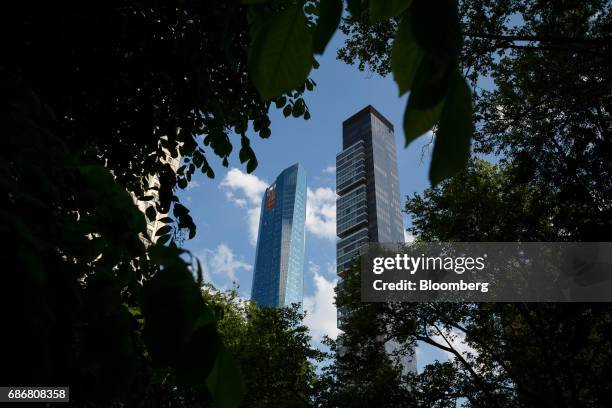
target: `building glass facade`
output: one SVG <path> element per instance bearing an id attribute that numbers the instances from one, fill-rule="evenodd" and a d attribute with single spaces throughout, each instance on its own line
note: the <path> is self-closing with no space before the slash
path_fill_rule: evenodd
<path id="1" fill-rule="evenodd" d="M 369 242 L 390 243 L 404 242 L 404 229 L 400 203 L 400 194 L 394 128 L 391 122 L 370 105 L 343 122 L 343 151 L 336 156 L 337 228 L 337 269 L 341 288 L 343 276 L 359 254 L 360 249 Z M 402 361 L 404 371 L 416 372 L 416 358 L 405 357 Z M 338 324 L 341 329 L 343 318 L 351 311 L 338 308 Z M 390 353 L 399 346 L 393 342 L 388 342 L 384 348 Z"/>
<path id="2" fill-rule="evenodd" d="M 268 187 L 263 197 L 262 202 L 253 281 L 251 297 L 258 305 L 268 307 L 284 307 L 296 303 L 302 304 L 303 294 L 303 274 L 305 243 L 306 187 L 306 175 L 302 165 L 296 164 L 284 170 L 272 185 Z"/>
<path id="3" fill-rule="evenodd" d="M 337 228 L 337 268 L 340 275 L 349 267 L 352 260 L 358 253 L 360 247 L 369 242 L 404 242 L 404 230 L 400 204 L 400 195 L 394 129 L 393 125 L 381 114 L 372 107 L 368 106 L 343 122 L 343 151 L 336 156 Z"/>

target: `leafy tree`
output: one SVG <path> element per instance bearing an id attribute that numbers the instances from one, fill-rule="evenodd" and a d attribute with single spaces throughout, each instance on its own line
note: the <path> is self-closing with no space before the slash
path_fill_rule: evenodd
<path id="1" fill-rule="evenodd" d="M 565 209 L 568 220 L 586 212 L 588 218 L 609 218 L 610 167 L 605 158 L 610 156 L 610 103 L 612 80 L 609 73 L 612 45 L 609 35 L 612 24 L 609 1 L 501 1 L 479 0 L 458 2 L 458 8 L 464 40 L 458 58 L 462 72 L 469 80 L 474 91 L 476 128 L 474 149 L 478 152 L 503 154 L 521 161 L 525 177 L 533 177 L 552 188 L 565 190 L 566 195 L 580 197 L 581 204 Z M 393 35 L 401 26 L 395 18 L 372 23 L 366 19 L 345 18 L 340 29 L 348 36 L 344 46 L 338 53 L 338 57 L 347 63 L 385 75 L 396 72 L 393 61 L 394 51 L 401 45 Z M 404 130 L 408 140 L 420 127 L 420 122 L 405 114 Z M 596 240 L 604 232 L 601 222 L 593 220 L 593 233 L 581 239 Z M 493 81 L 493 89 L 481 89 L 483 78 Z M 435 20 L 429 18 L 424 24 L 435 25 Z M 599 214 L 592 212 L 597 208 L 602 209 Z"/>
<path id="2" fill-rule="evenodd" d="M 249 33 L 247 8 L 235 2 L 122 2 L 102 3 L 19 3 L 0 17 L 4 55 L 0 64 L 0 128 L 5 141 L 0 168 L 0 182 L 4 196 L 0 210 L 0 230 L 8 241 L 2 252 L 3 276 L 2 311 L 9 331 L 3 355 L 2 383 L 20 385 L 70 385 L 72 401 L 97 405 L 126 401 L 160 385 L 175 384 L 186 390 L 207 382 L 213 399 L 224 406 L 236 406 L 241 394 L 234 364 L 217 332 L 215 314 L 201 296 L 187 254 L 175 245 L 182 229 L 192 238 L 197 231 L 187 208 L 175 197 L 176 188 L 185 188 L 195 171 L 215 176 L 209 160 L 212 151 L 226 167 L 233 148 L 231 138 L 240 138 L 239 158 L 251 173 L 258 164 L 246 133 L 249 123 L 262 138 L 270 137 L 268 110 L 273 103 L 296 117 L 309 117 L 301 94 L 313 85 L 309 80 L 275 99 L 263 101 L 253 86 L 247 67 Z M 133 203 L 132 197 L 149 204 L 145 217 L 162 222 L 156 247 L 147 242 L 146 220 Z M 180 157 L 183 165 L 174 170 L 167 159 Z M 152 176 L 159 183 L 149 185 Z"/>
<path id="3" fill-rule="evenodd" d="M 609 335 L 612 329 L 612 310 L 608 304 L 561 304 L 483 303 L 471 304 L 449 303 L 360 303 L 359 268 L 357 264 L 355 269 L 347 273 L 337 300 L 338 306 L 351 310 L 340 345 L 348 345 L 349 358 L 339 355 L 327 382 L 342 377 L 331 394 L 337 397 L 351 388 L 349 384 L 376 392 L 361 371 L 367 367 L 366 360 L 357 357 L 362 344 L 393 340 L 405 346 L 400 352 L 405 355 L 417 341 L 447 352 L 452 358 L 450 362 L 430 364 L 418 376 L 396 379 L 396 383 L 410 388 L 411 396 L 404 400 L 403 406 L 455 406 L 459 401 L 471 406 L 499 406 L 608 407 L 612 377 L 607 369 L 612 363 L 612 344 Z M 409 200 L 405 208 L 413 215 L 412 232 L 422 241 L 550 241 L 566 239 L 566 224 L 555 224 L 561 208 L 573 204 L 567 198 L 545 189 L 536 181 L 523 182 L 521 167 L 513 163 L 493 165 L 481 160 L 474 160 L 462 174 Z M 589 231 L 590 221 L 586 219 L 573 224 L 572 231 Z M 378 369 L 386 364 L 381 355 L 375 362 Z M 381 350 L 374 348 L 370 356 Z M 375 333 L 384 333 L 376 340 Z M 468 353 L 464 353 L 465 345 L 469 346 Z"/>
<path id="4" fill-rule="evenodd" d="M 398 361 L 384 351 L 386 340 L 380 334 L 388 332 L 380 315 L 385 311 L 384 303 L 363 303 L 360 298 L 360 267 L 356 264 L 346 274 L 336 289 L 336 303 L 341 315 L 341 332 L 336 341 L 327 338 L 325 342 L 330 348 L 333 359 L 322 371 L 317 387 L 316 405 L 320 407 L 338 406 L 355 407 L 394 407 L 415 406 L 414 396 L 402 377 L 402 368 Z"/>
<path id="5" fill-rule="evenodd" d="M 607 2 L 460 2 L 459 9 L 465 40 L 460 56 L 461 66 L 475 89 L 475 152 L 500 154 L 498 165 L 472 159 L 467 169 L 454 178 L 409 199 L 406 208 L 413 218 L 412 232 L 423 241 L 605 241 L 610 231 L 611 190 L 610 185 L 610 114 L 611 78 L 609 73 L 610 43 L 608 36 L 612 16 Z M 413 380 L 406 379 L 418 404 L 428 406 L 454 406 L 459 401 L 471 406 L 507 406 L 604 407 L 610 405 L 610 374 L 604 367 L 610 366 L 612 356 L 609 335 L 612 326 L 610 306 L 605 304 L 387 304 L 375 313 L 388 338 L 410 345 L 418 340 L 451 354 L 452 361 L 430 365 Z M 344 20 L 343 30 L 350 36 L 338 57 L 385 74 L 392 70 L 393 36 L 398 21 L 389 20 L 374 24 Z M 493 89 L 479 89 L 477 80 L 488 76 L 494 83 Z M 457 340 L 471 347 L 471 353 L 461 353 Z M 345 295 L 339 294 L 338 303 L 346 302 Z M 349 300 L 359 295 L 356 287 Z"/>
<path id="6" fill-rule="evenodd" d="M 316 379 L 315 364 L 322 361 L 324 354 L 310 346 L 310 338 L 307 327 L 302 323 L 304 316 L 299 310 L 298 304 L 287 308 L 259 308 L 253 302 L 242 300 L 232 291 L 225 293 L 209 290 L 204 295 L 222 316 L 219 322 L 219 330 L 223 337 L 225 345 L 237 359 L 242 369 L 245 392 L 245 397 L 241 406 L 248 407 L 298 407 L 311 406 Z"/>

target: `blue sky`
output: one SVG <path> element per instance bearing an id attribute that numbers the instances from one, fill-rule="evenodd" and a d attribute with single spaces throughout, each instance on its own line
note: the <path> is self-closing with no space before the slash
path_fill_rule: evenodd
<path id="1" fill-rule="evenodd" d="M 372 73 L 364 72 L 336 60 L 336 50 L 343 42 L 340 32 L 335 34 L 324 56 L 319 58 L 320 68 L 310 74 L 318 85 L 304 97 L 312 115 L 310 120 L 285 118 L 280 110 L 271 110 L 272 136 L 268 139 L 259 139 L 254 132 L 250 133 L 251 143 L 260 164 L 253 174 L 247 175 L 238 158 L 239 138 L 233 139 L 235 148 L 227 169 L 209 152 L 209 160 L 215 171 L 216 178 L 211 180 L 199 173 L 195 176 L 187 190 L 179 192 L 181 199 L 190 209 L 198 229 L 196 238 L 185 242 L 184 246 L 202 259 L 207 278 L 219 288 L 231 288 L 235 281 L 239 286 L 239 294 L 247 299 L 250 295 L 255 254 L 255 240 L 261 194 L 283 169 L 299 161 L 306 168 L 308 188 L 308 207 L 304 277 L 304 306 L 308 314 L 306 318 L 316 345 L 324 333 L 335 337 L 335 309 L 333 305 L 333 289 L 335 282 L 335 155 L 341 151 L 341 125 L 344 120 L 370 103 L 395 125 L 395 131 L 402 204 L 407 195 L 423 191 L 429 184 L 427 177 L 431 151 L 428 147 L 429 137 L 423 136 L 404 149 L 402 119 L 407 97 L 398 98 L 398 89 L 391 76 L 384 78 Z M 425 363 L 436 359 L 445 360 L 447 355 L 427 347 L 419 347 L 417 353 L 419 370 Z M 405 226 L 410 220 L 405 216 Z"/>

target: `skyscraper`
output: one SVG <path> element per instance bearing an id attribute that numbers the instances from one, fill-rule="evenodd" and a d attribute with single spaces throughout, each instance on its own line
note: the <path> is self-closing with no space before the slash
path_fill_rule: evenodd
<path id="1" fill-rule="evenodd" d="M 343 151 L 336 156 L 337 225 L 337 269 L 340 274 L 348 268 L 352 259 L 356 256 L 360 247 L 369 242 L 404 242 L 404 230 L 400 205 L 400 195 L 395 142 L 393 124 L 370 105 L 363 109 L 343 122 Z"/>
<path id="2" fill-rule="evenodd" d="M 305 245 L 306 187 L 306 175 L 302 165 L 296 164 L 282 171 L 274 183 L 266 189 L 262 202 L 251 298 L 260 306 L 275 307 L 289 306 L 293 303 L 302 303 L 303 293 L 303 272 Z"/>
<path id="3" fill-rule="evenodd" d="M 336 156 L 337 228 L 337 268 L 340 286 L 344 275 L 361 248 L 369 242 L 390 243 L 404 242 L 404 230 L 400 204 L 400 194 L 395 141 L 393 124 L 370 105 L 343 121 L 343 151 Z M 416 359 L 406 356 L 401 362 L 405 372 L 409 371 L 416 372 Z M 343 317 L 351 311 L 338 309 L 338 326 L 342 327 Z M 389 354 L 400 346 L 394 342 L 387 342 L 384 346 Z"/>

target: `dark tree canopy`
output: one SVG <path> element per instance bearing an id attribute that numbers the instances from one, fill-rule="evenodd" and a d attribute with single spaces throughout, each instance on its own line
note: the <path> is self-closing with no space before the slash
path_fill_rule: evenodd
<path id="1" fill-rule="evenodd" d="M 241 400 L 234 360 L 226 351 L 216 329 L 217 318 L 201 296 L 193 276 L 198 268 L 176 244 L 180 229 L 188 230 L 190 239 L 196 231 L 188 209 L 179 202 L 174 190 L 185 187 L 196 170 L 214 178 L 212 154 L 218 156 L 225 167 L 239 138 L 238 158 L 251 173 L 258 164 L 246 133 L 249 124 L 260 137 L 270 137 L 268 110 L 272 103 L 296 117 L 309 115 L 301 94 L 311 82 L 265 102 L 251 84 L 247 68 L 248 29 L 247 8 L 236 2 L 190 1 L 65 3 L 20 2 L 0 16 L 3 56 L 0 63 L 0 128 L 5 142 L 0 167 L 0 183 L 4 197 L 0 211 L 0 230 L 8 239 L 1 256 L 3 266 L 2 299 L 10 333 L 3 357 L 2 384 L 71 385 L 72 400 L 99 403 L 124 400 L 148 387 L 201 384 L 212 378 L 208 385 L 213 398 L 230 406 Z M 148 205 L 146 218 L 161 220 L 158 246 L 148 243 L 145 217 L 134 205 L 133 197 Z M 177 169 L 168 164 L 168 157 L 179 157 L 183 165 Z M 149 185 L 151 175 L 159 182 Z"/>

